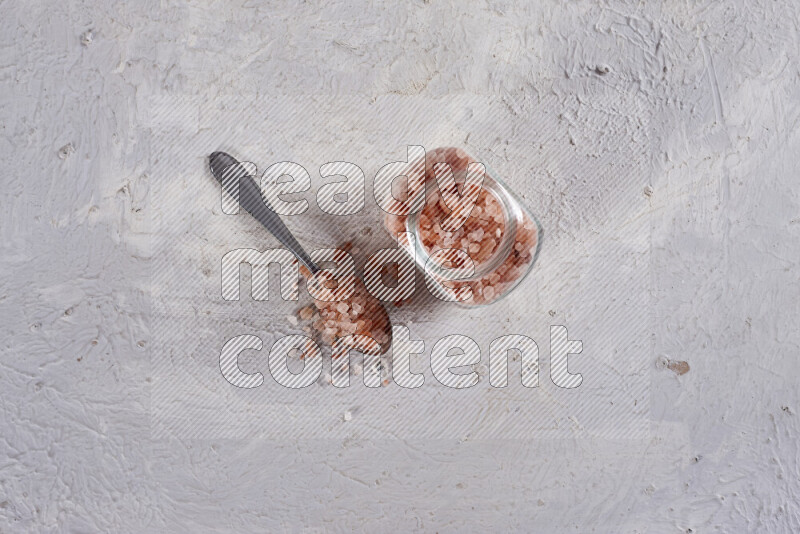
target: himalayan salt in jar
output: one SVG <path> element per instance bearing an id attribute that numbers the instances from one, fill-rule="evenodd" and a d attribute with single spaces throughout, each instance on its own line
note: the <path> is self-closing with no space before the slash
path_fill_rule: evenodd
<path id="1" fill-rule="evenodd" d="M 427 153 L 425 169 L 426 200 L 422 209 L 408 216 L 386 214 L 385 223 L 390 233 L 409 232 L 414 236 L 414 256 L 418 266 L 425 272 L 428 288 L 438 297 L 468 307 L 481 306 L 496 302 L 511 292 L 529 273 L 539 254 L 543 233 L 540 224 L 510 189 L 487 168 L 483 174 L 483 181 L 479 185 L 467 179 L 468 170 L 474 175 L 486 167 L 468 165 L 477 161 L 460 149 L 450 147 L 436 149 Z M 450 164 L 454 180 L 441 180 L 447 166 L 436 166 L 437 162 Z M 462 204 L 454 202 L 454 193 L 464 196 L 472 195 L 472 201 Z M 457 227 L 447 218 L 456 214 Z"/>

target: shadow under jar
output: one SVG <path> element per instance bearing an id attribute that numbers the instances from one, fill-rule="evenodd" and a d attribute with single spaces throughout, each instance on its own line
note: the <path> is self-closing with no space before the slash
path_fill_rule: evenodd
<path id="1" fill-rule="evenodd" d="M 462 225 L 449 232 L 442 227 L 456 205 L 446 194 L 448 185 L 437 180 L 436 163 L 449 164 L 455 179 L 449 183 L 450 193 L 467 194 L 470 183 L 466 179 L 469 164 L 477 161 L 462 150 L 454 147 L 442 147 L 427 153 L 424 169 L 424 186 L 427 192 L 423 208 L 407 216 L 387 214 L 384 221 L 387 229 L 394 236 L 401 232 L 410 232 L 414 238 L 414 256 L 416 264 L 425 274 L 428 287 L 435 296 L 470 308 L 494 303 L 506 296 L 528 275 L 537 259 L 541 246 L 543 231 L 539 223 L 518 198 L 488 167 L 474 204 L 467 204 L 466 209 L 472 208 Z M 410 253 L 410 243 L 400 244 Z M 408 197 L 418 192 L 409 187 Z M 440 179 L 443 171 L 441 167 L 437 170 Z"/>

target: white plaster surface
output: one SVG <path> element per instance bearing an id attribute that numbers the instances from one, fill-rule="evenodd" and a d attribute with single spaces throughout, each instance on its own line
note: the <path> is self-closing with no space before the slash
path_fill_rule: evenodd
<path id="1" fill-rule="evenodd" d="M 800 256 L 798 8 L 793 2 L 674 2 L 628 5 L 620 3 L 411 2 L 395 8 L 360 2 L 307 4 L 56 1 L 0 3 L 0 160 L 3 166 L 0 208 L 0 532 L 404 532 L 800 532 L 799 380 Z M 458 97 L 482 98 L 498 108 L 497 126 L 481 117 L 478 141 L 468 141 L 469 117 L 458 116 L 435 139 L 479 148 L 527 200 L 548 231 L 540 271 L 571 254 L 569 229 L 590 229 L 604 212 L 579 210 L 595 183 L 614 184 L 619 146 L 648 155 L 648 175 L 641 178 L 641 213 L 619 225 L 646 220 L 650 230 L 648 314 L 649 431 L 646 438 L 613 440 L 589 436 L 512 440 L 344 438 L 323 440 L 189 439 L 178 436 L 151 439 L 150 267 L 154 134 L 147 121 L 152 97 L 195 96 L 207 99 L 241 94 L 262 98 L 307 96 L 310 104 L 337 95 L 368 104 L 399 96 L 442 102 Z M 411 139 L 398 139 L 373 156 L 369 138 L 344 123 L 330 150 L 307 151 L 310 170 L 332 156 L 363 163 L 368 177 Z M 559 293 L 537 274 L 520 292 L 539 331 L 551 310 L 572 329 L 581 323 L 559 309 Z M 261 164 L 307 152 L 303 139 L 286 138 Z M 529 131 L 532 115 L 551 119 L 542 133 Z M 690 372 L 679 376 L 665 363 L 688 361 Z M 342 413 L 342 425 L 359 424 L 358 409 Z M 597 182 L 583 170 L 591 157 L 597 159 Z M 630 101 L 629 109 L 603 105 Z M 575 156 L 575 169 L 559 164 Z"/>

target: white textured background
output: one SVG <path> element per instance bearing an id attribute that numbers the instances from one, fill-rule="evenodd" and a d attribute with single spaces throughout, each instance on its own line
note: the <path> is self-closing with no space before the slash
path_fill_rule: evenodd
<path id="1" fill-rule="evenodd" d="M 798 192 L 800 93 L 798 70 L 798 8 L 791 2 L 669 2 L 662 6 L 540 2 L 524 7 L 505 2 L 474 3 L 411 2 L 400 8 L 354 3 L 298 4 L 267 7 L 257 3 L 0 2 L 0 157 L 3 165 L 0 234 L 0 344 L 0 532 L 370 531 L 673 532 L 797 532 L 800 528 L 800 453 L 798 431 L 800 200 Z M 648 441 L 569 440 L 479 441 L 346 440 L 307 442 L 149 440 L 149 133 L 141 121 L 150 96 L 242 94 L 339 94 L 378 99 L 394 93 L 440 100 L 458 94 L 481 95 L 504 103 L 521 122 L 544 106 L 562 124 L 549 142 L 603 159 L 606 138 L 626 135 L 651 152 L 652 168 L 644 201 L 651 229 L 651 427 Z M 522 192 L 549 228 L 582 216 L 573 209 L 586 177 L 561 174 L 543 157 Z M 587 129 L 597 88 L 634 96 L 648 108 L 652 136 L 626 124 Z M 492 165 L 513 173 L 520 153 L 535 150 L 510 121 L 495 140 L 483 140 L 480 148 L 497 159 Z M 681 377 L 660 364 L 666 359 L 688 362 L 692 369 Z"/>

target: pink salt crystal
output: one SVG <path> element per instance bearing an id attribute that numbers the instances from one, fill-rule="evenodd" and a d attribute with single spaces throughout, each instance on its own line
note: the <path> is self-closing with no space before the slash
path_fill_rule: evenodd
<path id="1" fill-rule="evenodd" d="M 495 294 L 495 291 L 493 286 L 489 285 L 489 286 L 485 287 L 483 291 L 483 295 L 486 299 L 487 300 L 492 300 Z"/>
<path id="2" fill-rule="evenodd" d="M 349 305 L 345 302 L 339 302 L 336 307 L 337 311 L 342 314 L 346 314 L 349 309 Z"/>
<path id="3" fill-rule="evenodd" d="M 310 307 L 304 307 L 299 311 L 299 315 L 301 319 L 306 320 L 310 319 L 314 313 L 312 308 Z"/>
<path id="4" fill-rule="evenodd" d="M 482 259 L 488 258 L 495 246 L 496 242 L 491 238 L 487 238 L 482 241 L 480 251 L 478 255 Z"/>
<path id="5" fill-rule="evenodd" d="M 405 231 L 405 223 L 404 219 L 397 216 L 391 214 L 387 214 L 385 218 L 385 224 L 387 228 L 392 234 L 396 235 L 397 233 Z"/>

